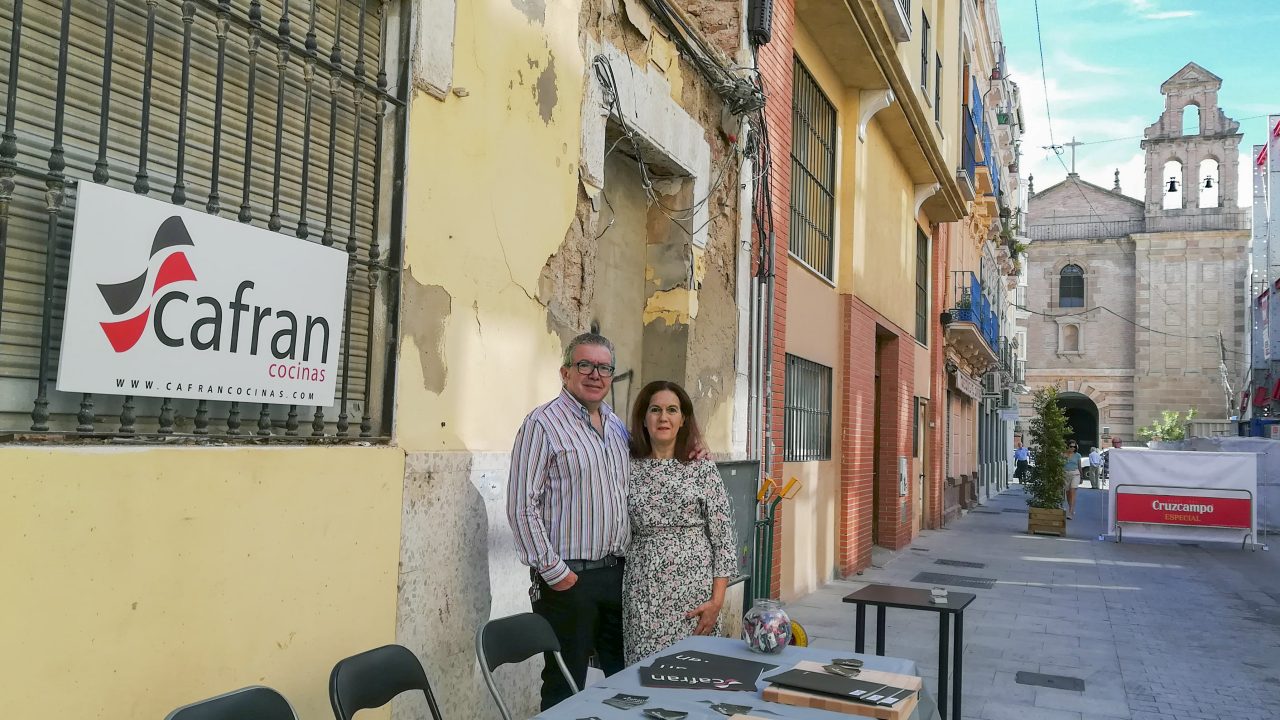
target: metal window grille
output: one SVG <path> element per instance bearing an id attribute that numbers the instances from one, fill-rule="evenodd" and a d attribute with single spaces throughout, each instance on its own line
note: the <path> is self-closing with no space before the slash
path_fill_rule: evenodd
<path id="1" fill-rule="evenodd" d="M 929 84 L 930 66 L 929 58 L 930 38 L 930 33 L 931 27 L 926 13 L 922 10 L 921 56 L 920 82 L 921 89 L 927 93 Z"/>
<path id="2" fill-rule="evenodd" d="M 115 0 L 13 0 L 0 6 L 0 54 L 8 68 L 0 79 L 0 355 L 0 435 L 146 439 L 318 441 L 388 439 L 390 432 L 401 249 L 403 149 L 407 93 L 408 3 L 401 0 L 240 1 L 122 2 Z M 96 182 L 346 250 L 349 256 L 336 402 L 330 408 L 61 393 L 51 384 L 57 367 L 77 185 Z"/>
<path id="3" fill-rule="evenodd" d="M 1059 307 L 1084 307 L 1084 274 L 1082 268 L 1073 264 L 1065 267 L 1060 271 L 1059 300 Z"/>
<path id="4" fill-rule="evenodd" d="M 930 299 L 928 290 L 929 286 L 929 238 L 917 227 L 916 260 L 915 287 L 916 291 L 916 331 L 915 336 L 918 341 L 927 345 L 929 340 L 928 336 Z"/>
<path id="5" fill-rule="evenodd" d="M 836 138 L 836 110 L 799 58 L 794 58 L 791 213 L 789 250 L 792 255 L 829 280 L 834 280 L 834 201 Z"/>
<path id="6" fill-rule="evenodd" d="M 829 460 L 831 456 L 832 368 L 793 355 L 787 354 L 786 359 L 785 419 L 784 430 L 784 462 L 799 462 Z"/>

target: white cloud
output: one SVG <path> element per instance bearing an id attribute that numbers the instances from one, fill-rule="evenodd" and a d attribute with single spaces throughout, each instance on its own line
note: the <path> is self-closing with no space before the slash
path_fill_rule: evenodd
<path id="1" fill-rule="evenodd" d="M 1056 53 L 1055 70 L 1059 69 L 1065 72 L 1098 75 L 1122 75 L 1127 73 L 1123 68 L 1097 65 L 1091 64 L 1069 53 L 1063 52 Z"/>
<path id="2" fill-rule="evenodd" d="M 1143 18 L 1149 20 L 1159 21 L 1184 18 L 1192 17 L 1198 14 L 1194 11 L 1186 10 L 1177 10 L 1173 11 L 1169 11 L 1151 12 L 1143 14 Z"/>

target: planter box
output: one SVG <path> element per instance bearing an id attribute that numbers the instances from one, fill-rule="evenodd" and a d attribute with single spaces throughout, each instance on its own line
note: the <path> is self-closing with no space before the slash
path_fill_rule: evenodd
<path id="1" fill-rule="evenodd" d="M 1061 536 L 1066 536 L 1066 515 L 1063 509 L 1049 509 L 1028 507 L 1028 534 L 1043 534 Z"/>

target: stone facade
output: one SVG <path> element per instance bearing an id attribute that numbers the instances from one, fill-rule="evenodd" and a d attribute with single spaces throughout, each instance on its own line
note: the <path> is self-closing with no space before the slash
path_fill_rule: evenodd
<path id="1" fill-rule="evenodd" d="M 1201 417 L 1226 417 L 1231 409 L 1222 371 L 1231 382 L 1238 381 L 1245 333 L 1242 297 L 1246 290 L 1249 238 L 1244 212 L 1235 207 L 1237 125 L 1215 106 L 1220 79 L 1191 62 L 1162 86 L 1166 109 L 1142 142 L 1147 154 L 1147 195 L 1144 202 L 1120 194 L 1118 181 L 1110 191 L 1073 175 L 1030 199 L 1027 308 L 1027 384 L 1032 390 L 1049 385 L 1086 397 L 1097 406 L 1099 431 L 1130 439 L 1164 410 L 1195 408 Z M 1168 183 L 1161 173 L 1167 161 L 1185 162 L 1181 187 L 1199 190 L 1198 165 L 1205 158 L 1219 159 L 1218 198 L 1204 207 L 1204 194 L 1188 191 L 1179 207 L 1164 208 Z M 1183 107 L 1194 103 L 1202 119 L 1198 134 L 1183 135 Z M 1083 271 L 1083 297 L 1073 291 L 1072 266 Z"/>

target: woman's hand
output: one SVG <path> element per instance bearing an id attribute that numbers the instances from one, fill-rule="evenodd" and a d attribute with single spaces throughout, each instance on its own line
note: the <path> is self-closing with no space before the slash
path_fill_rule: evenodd
<path id="1" fill-rule="evenodd" d="M 693 635 L 710 635 L 714 631 L 723 602 L 714 598 L 686 614 L 686 618 L 697 618 L 697 624 Z"/>

